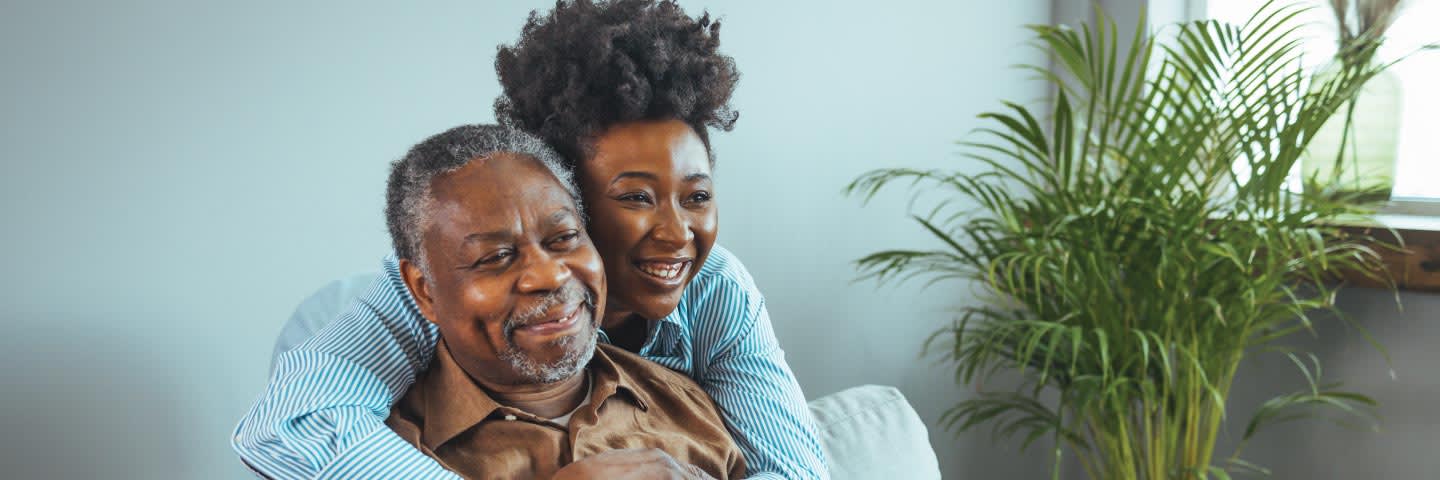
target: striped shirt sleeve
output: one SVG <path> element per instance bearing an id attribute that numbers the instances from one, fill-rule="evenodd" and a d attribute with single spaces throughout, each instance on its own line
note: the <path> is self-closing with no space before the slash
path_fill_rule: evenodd
<path id="1" fill-rule="evenodd" d="M 699 294 L 691 324 L 698 350 L 710 352 L 698 354 L 696 373 L 701 386 L 714 400 L 735 440 L 745 456 L 751 479 L 829 479 L 829 470 L 804 395 L 780 348 L 763 298 L 736 260 L 742 278 L 718 278 Z"/>
<path id="2" fill-rule="evenodd" d="M 241 420 L 231 444 L 247 465 L 267 477 L 284 480 L 319 478 L 355 479 L 370 478 L 460 478 L 398 437 L 383 423 L 394 401 L 400 397 L 429 362 L 439 333 L 423 319 L 407 297 L 393 259 L 386 259 L 385 272 L 345 312 L 311 338 L 276 358 L 270 384 L 257 402 Z"/>

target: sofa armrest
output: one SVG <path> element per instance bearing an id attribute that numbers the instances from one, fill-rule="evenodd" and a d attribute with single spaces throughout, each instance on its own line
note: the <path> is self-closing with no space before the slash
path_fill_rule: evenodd
<path id="1" fill-rule="evenodd" d="M 830 465 L 833 480 L 866 479 L 941 479 L 937 458 L 930 444 L 927 429 L 918 415 L 898 389 L 887 386 L 866 385 L 848 389 L 810 402 L 809 407 L 818 427 L 820 439 Z"/>

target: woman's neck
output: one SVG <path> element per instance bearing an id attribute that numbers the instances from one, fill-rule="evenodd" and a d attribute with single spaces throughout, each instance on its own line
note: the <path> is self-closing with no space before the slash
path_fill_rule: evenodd
<path id="1" fill-rule="evenodd" d="M 615 299 L 610 299 L 607 304 L 606 311 L 602 318 L 601 327 L 605 329 L 616 328 L 628 323 L 634 318 L 638 318 L 638 316 L 633 310 L 623 307 Z"/>
<path id="2" fill-rule="evenodd" d="M 630 313 L 626 317 L 612 321 L 607 314 L 606 325 L 603 329 L 612 345 L 636 354 L 643 347 L 649 332 L 649 321 L 636 314 Z"/>

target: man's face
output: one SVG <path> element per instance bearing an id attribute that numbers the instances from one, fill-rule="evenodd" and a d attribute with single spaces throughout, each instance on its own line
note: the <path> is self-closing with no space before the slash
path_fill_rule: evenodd
<path id="1" fill-rule="evenodd" d="M 435 179 L 432 188 L 435 201 L 419 246 L 429 266 L 427 273 L 407 259 L 401 262 L 402 273 L 423 314 L 438 327 L 455 360 L 471 377 L 488 383 L 508 385 L 550 383 L 570 378 L 584 366 L 592 356 L 606 294 L 603 264 L 582 225 L 574 201 L 547 169 L 529 157 L 499 152 Z"/>

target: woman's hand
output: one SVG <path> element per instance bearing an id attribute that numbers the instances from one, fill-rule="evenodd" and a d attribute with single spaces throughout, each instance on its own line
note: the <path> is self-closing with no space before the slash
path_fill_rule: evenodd
<path id="1" fill-rule="evenodd" d="M 551 480 L 581 480 L 604 479 L 631 480 L 715 480 L 696 466 L 680 463 L 659 448 L 618 450 L 601 453 L 574 462 L 558 470 Z"/>

